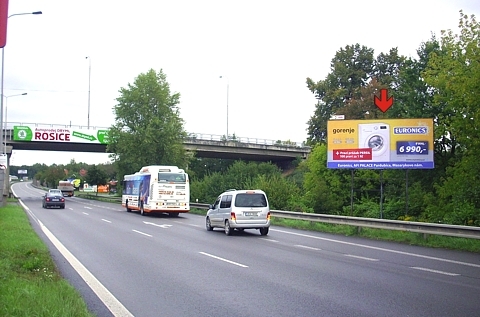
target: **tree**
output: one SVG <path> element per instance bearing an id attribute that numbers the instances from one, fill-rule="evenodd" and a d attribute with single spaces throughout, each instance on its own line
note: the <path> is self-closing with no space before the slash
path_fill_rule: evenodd
<path id="1" fill-rule="evenodd" d="M 433 106 L 441 111 L 442 116 L 437 119 L 443 122 L 442 138 L 445 142 L 445 150 L 451 153 L 450 167 L 447 168 L 444 182 L 437 187 L 438 196 L 436 208 L 429 208 L 428 217 L 455 224 L 463 224 L 480 223 L 480 166 L 477 161 L 480 153 L 480 130 L 477 125 L 480 119 L 479 97 L 480 85 L 480 25 L 476 20 L 474 15 L 468 16 L 460 10 L 459 35 L 450 30 L 442 31 L 440 50 L 432 53 L 426 69 L 424 73 L 425 81 L 433 87 L 434 97 Z"/>
<path id="2" fill-rule="evenodd" d="M 30 179 L 36 178 L 37 173 L 44 172 L 48 169 L 48 166 L 44 164 L 38 164 L 38 163 L 31 166 L 23 165 L 19 167 L 17 166 L 10 166 L 10 174 L 12 175 L 16 175 L 20 177 L 26 176 Z M 18 170 L 25 170 L 27 171 L 27 175 L 18 175 Z"/>
<path id="3" fill-rule="evenodd" d="M 357 44 L 352 46 L 348 45 L 337 52 L 331 63 L 331 72 L 327 75 L 326 79 L 316 83 L 308 77 L 306 82 L 309 90 L 314 94 L 318 101 L 314 114 L 308 122 L 308 142 L 311 144 L 326 142 L 327 122 L 332 114 L 336 114 L 339 109 L 342 109 L 346 102 L 354 98 L 360 87 L 364 87 L 367 83 L 373 72 L 374 66 L 373 49 Z"/>
<path id="4" fill-rule="evenodd" d="M 272 208 L 287 208 L 296 209 L 301 204 L 300 199 L 300 191 L 294 182 L 286 180 L 281 174 L 281 170 L 277 166 L 272 163 L 260 162 L 246 162 L 240 161 L 236 161 L 225 170 L 215 172 L 206 174 L 202 179 L 192 183 L 191 190 L 191 196 L 194 200 L 198 199 L 201 202 L 214 202 L 218 195 L 228 189 L 261 189 L 266 192 Z"/>
<path id="5" fill-rule="evenodd" d="M 50 188 L 57 188 L 57 186 L 59 181 L 64 179 L 65 177 L 64 169 L 63 165 L 58 165 L 58 166 L 54 164 L 54 165 L 50 166 L 48 169 L 41 172 L 37 173 L 38 178 L 37 178 L 41 183 L 43 185 Z"/>
<path id="6" fill-rule="evenodd" d="M 469 17 L 460 11 L 461 18 L 459 24 L 460 34 L 454 34 L 452 30 L 442 31 L 441 46 L 441 53 L 433 52 L 428 64 L 428 68 L 424 73 L 425 81 L 435 89 L 434 102 L 435 107 L 445 108 L 450 124 L 448 133 L 456 138 L 461 148 L 480 148 L 480 131 L 475 123 L 480 119 L 480 110 L 478 106 L 480 98 L 478 94 L 480 90 L 480 25 L 473 15 Z"/>
<path id="7" fill-rule="evenodd" d="M 373 95 L 378 95 L 380 90 L 387 87 L 377 81 L 374 77 L 367 85 L 358 89 L 358 95 L 346 102 L 344 107 L 336 112 L 336 114 L 343 114 L 347 118 L 351 120 L 372 119 L 378 119 L 385 118 L 388 116 L 373 104 Z"/>
<path id="8" fill-rule="evenodd" d="M 348 204 L 350 196 L 348 183 L 346 178 L 344 177 L 345 171 L 327 169 L 327 146 L 324 144 L 318 144 L 313 147 L 308 159 L 303 163 L 307 166 L 307 171 L 304 176 L 304 195 L 306 204 L 313 209 L 314 213 L 335 214 L 341 214 L 342 207 Z"/>
<path id="9" fill-rule="evenodd" d="M 398 75 L 405 61 L 405 57 L 399 55 L 397 48 L 392 48 L 387 54 L 381 53 L 375 60 L 373 49 L 358 44 L 339 49 L 331 63 L 331 71 L 325 79 L 316 83 L 311 79 L 307 77 L 307 87 L 315 96 L 318 100 L 315 112 L 308 122 L 308 144 L 325 143 L 327 139 L 327 123 L 332 114 L 344 114 L 349 119 L 382 118 L 388 116 L 373 105 L 373 97 L 381 88 L 397 89 L 399 85 Z"/>
<path id="10" fill-rule="evenodd" d="M 183 145 L 183 140 L 186 136 L 182 120 L 179 115 L 178 105 L 180 93 L 171 93 L 166 76 L 161 69 L 157 74 L 152 68 L 147 73 L 143 73 L 136 77 L 133 84 L 128 84 L 128 88 L 121 88 L 117 103 L 114 107 L 115 123 L 110 129 L 109 136 L 110 140 L 106 150 L 112 153 L 111 157 L 117 170 L 119 179 L 123 179 L 124 175 L 138 171 L 142 166 L 155 165 L 167 165 L 186 166 L 187 159 Z"/>
<path id="11" fill-rule="evenodd" d="M 424 206 L 427 202 L 427 197 L 434 192 L 434 187 L 444 180 L 445 170 L 452 162 L 451 161 L 455 154 L 455 150 L 451 151 L 452 147 L 455 148 L 455 139 L 447 139 L 448 121 L 444 119 L 450 115 L 441 107 L 434 107 L 433 101 L 434 97 L 434 88 L 425 81 L 424 74 L 433 53 L 440 54 L 440 44 L 433 33 L 431 39 L 425 42 L 421 43 L 417 51 L 418 58 L 411 57 L 406 59 L 398 73 L 398 81 L 399 85 L 395 92 L 395 104 L 388 112 L 390 118 L 434 118 L 434 159 L 436 168 L 429 170 L 408 170 L 408 217 L 420 217 L 425 209 Z M 406 172 L 399 170 L 389 172 L 389 174 L 396 174 L 394 178 L 406 178 Z"/>
<path id="12" fill-rule="evenodd" d="M 98 168 L 102 169 L 106 174 L 108 179 L 108 180 L 112 180 L 116 179 L 116 171 L 113 164 L 109 163 L 104 163 L 106 164 L 98 164 Z"/>
<path id="13" fill-rule="evenodd" d="M 210 158 L 201 158 L 195 157 L 189 164 L 188 171 L 191 181 L 200 181 L 207 175 L 217 172 L 224 172 L 236 161 L 232 159 Z"/>
<path id="14" fill-rule="evenodd" d="M 399 79 L 399 74 L 404 65 L 406 58 L 398 54 L 398 48 L 391 48 L 388 54 L 382 53 L 379 54 L 376 59 L 372 78 L 373 77 L 379 82 L 387 87 L 384 87 L 393 90 L 397 90 L 400 84 Z"/>
<path id="15" fill-rule="evenodd" d="M 102 169 L 98 168 L 95 164 L 93 166 L 89 168 L 86 176 L 85 179 L 86 182 L 91 185 L 96 185 L 97 187 L 101 185 L 106 185 L 108 180 L 108 176 L 106 172 Z M 98 195 L 98 191 L 97 189 L 97 193 Z"/>

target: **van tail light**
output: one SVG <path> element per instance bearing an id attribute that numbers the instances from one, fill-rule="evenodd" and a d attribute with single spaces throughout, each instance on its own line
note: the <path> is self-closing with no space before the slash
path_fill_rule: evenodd
<path id="1" fill-rule="evenodd" d="M 61 202 L 65 202 L 65 199 L 63 198 L 61 198 Z"/>
<path id="2" fill-rule="evenodd" d="M 236 221 L 236 216 L 234 212 L 231 212 L 230 217 L 230 218 L 232 221 Z"/>
<path id="3" fill-rule="evenodd" d="M 49 202 L 50 200 L 50 198 L 46 198 L 46 201 Z"/>
<path id="4" fill-rule="evenodd" d="M 269 211 L 267 215 L 267 220 L 270 220 L 271 219 L 271 215 Z"/>

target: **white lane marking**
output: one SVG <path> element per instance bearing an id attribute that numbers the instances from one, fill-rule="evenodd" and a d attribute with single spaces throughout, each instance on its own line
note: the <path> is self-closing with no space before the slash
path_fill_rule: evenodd
<path id="1" fill-rule="evenodd" d="M 151 225 L 163 228 L 165 229 L 171 227 L 172 225 L 167 224 L 159 225 L 161 224 L 156 224 L 151 222 L 147 222 L 143 221 L 145 224 L 150 225 Z"/>
<path id="2" fill-rule="evenodd" d="M 85 209 L 89 209 L 92 210 L 92 208 L 87 206 L 84 206 Z"/>
<path id="3" fill-rule="evenodd" d="M 349 257 L 370 261 L 379 261 L 379 259 L 365 257 L 348 254 L 346 254 L 343 256 Z"/>
<path id="4" fill-rule="evenodd" d="M 441 258 L 417 254 L 407 252 L 376 247 L 365 245 L 349 242 L 320 237 L 304 234 L 275 229 L 269 229 L 277 232 L 304 237 L 321 240 L 337 243 L 365 248 L 375 250 L 387 252 L 415 257 L 427 259 L 456 264 L 480 268 L 480 264 L 469 263 L 452 260 Z"/>
<path id="5" fill-rule="evenodd" d="M 136 230 L 132 229 L 132 231 L 133 231 L 140 234 L 147 236 L 152 237 L 152 235 L 146 233 Z"/>
<path id="6" fill-rule="evenodd" d="M 320 251 L 321 249 L 313 247 L 306 246 L 302 245 L 293 245 L 296 247 L 307 249 L 316 251 Z"/>
<path id="7" fill-rule="evenodd" d="M 88 285 L 111 312 L 115 316 L 127 317 L 134 316 L 117 298 L 102 284 L 94 276 L 49 230 L 47 229 L 39 219 L 34 216 L 35 221 L 39 224 L 40 227 L 47 237 L 52 243 Z M 24 209 L 33 216 L 33 214 L 25 204 L 20 199 L 20 202 Z"/>
<path id="8" fill-rule="evenodd" d="M 420 267 L 411 267 L 409 268 L 423 271 L 425 271 L 440 274 L 451 276 L 458 276 L 461 275 L 456 273 L 452 273 L 436 270 Z"/>
<path id="9" fill-rule="evenodd" d="M 24 204 L 22 200 L 19 200 L 20 203 L 27 212 L 33 219 L 39 226 L 39 220 L 28 207 Z"/>
<path id="10" fill-rule="evenodd" d="M 204 227 L 196 224 L 194 224 L 188 223 L 190 224 L 186 224 L 189 226 L 196 227 Z M 181 221 L 172 221 L 179 224 L 185 225 L 185 223 Z"/>
<path id="11" fill-rule="evenodd" d="M 262 238 L 258 238 L 263 240 L 266 241 L 273 242 L 274 243 L 278 243 L 279 241 L 274 239 Z"/>
<path id="12" fill-rule="evenodd" d="M 85 212 L 81 212 L 84 213 L 82 214 L 89 215 L 89 214 Z"/>
<path id="13" fill-rule="evenodd" d="M 111 221 L 104 219 L 100 219 L 103 221 L 109 223 L 111 223 Z"/>
<path id="14" fill-rule="evenodd" d="M 217 256 L 207 253 L 203 252 L 199 252 L 200 254 L 208 256 L 216 259 L 219 260 L 235 265 L 245 268 L 249 268 L 247 267 L 249 266 L 241 264 L 237 262 L 231 261 Z"/>

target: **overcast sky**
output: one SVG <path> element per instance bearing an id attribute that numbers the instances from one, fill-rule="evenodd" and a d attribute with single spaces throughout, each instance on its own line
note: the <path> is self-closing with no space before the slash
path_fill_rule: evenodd
<path id="1" fill-rule="evenodd" d="M 476 0 L 406 0 L 402 1 L 344 0 L 331 1 L 309 0 L 284 1 L 280 0 L 205 1 L 191 0 L 122 0 L 112 1 L 10 0 L 9 15 L 42 10 L 42 15 L 11 16 L 8 20 L 7 44 L 4 51 L 4 96 L 10 96 L 27 92 L 26 96 L 8 97 L 6 122 L 62 124 L 76 126 L 87 126 L 89 113 L 91 126 L 108 127 L 114 123 L 113 109 L 121 87 L 127 87 L 138 75 L 151 69 L 164 71 L 172 91 L 181 94 L 179 107 L 188 132 L 223 135 L 227 132 L 227 99 L 228 103 L 228 133 L 242 137 L 301 142 L 307 139 L 307 122 L 314 112 L 316 101 L 305 85 L 307 76 L 316 81 L 324 79 L 330 70 L 330 61 L 340 48 L 357 43 L 375 49 L 375 56 L 397 46 L 401 55 L 415 57 L 421 43 L 430 39 L 433 32 L 438 38 L 442 29 L 451 29 L 458 33 L 459 9 L 480 19 L 480 3 Z M 73 158 L 78 162 L 93 164 L 108 162 L 108 155 L 69 152 L 13 151 L 11 165 L 54 164 L 66 164 Z M 90 81 L 90 112 L 87 107 Z"/>

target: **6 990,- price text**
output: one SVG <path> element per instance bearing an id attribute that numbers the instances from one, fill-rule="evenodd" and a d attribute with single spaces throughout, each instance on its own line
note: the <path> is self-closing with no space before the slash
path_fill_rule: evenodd
<path id="1" fill-rule="evenodd" d="M 397 141 L 396 146 L 396 151 L 398 155 L 428 155 L 428 141 Z"/>

